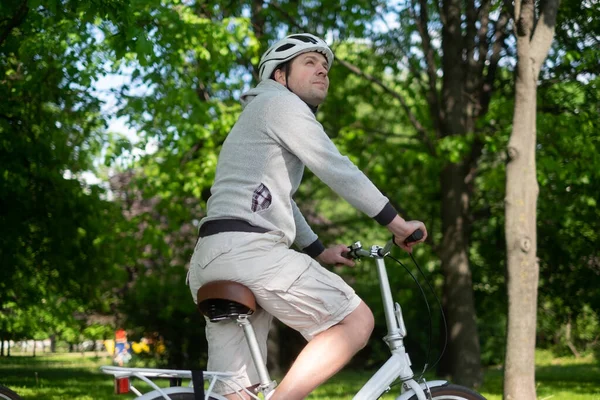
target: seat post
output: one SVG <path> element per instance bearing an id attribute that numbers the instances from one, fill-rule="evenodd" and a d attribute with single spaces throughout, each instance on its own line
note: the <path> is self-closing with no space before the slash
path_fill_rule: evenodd
<path id="1" fill-rule="evenodd" d="M 276 383 L 270 378 L 266 365 L 266 360 L 263 359 L 255 332 L 251 323 L 246 315 L 237 317 L 237 324 L 243 329 L 246 340 L 250 350 L 253 361 L 259 375 L 260 383 L 260 388 L 264 390 L 267 389 L 266 394 L 275 387 Z"/>

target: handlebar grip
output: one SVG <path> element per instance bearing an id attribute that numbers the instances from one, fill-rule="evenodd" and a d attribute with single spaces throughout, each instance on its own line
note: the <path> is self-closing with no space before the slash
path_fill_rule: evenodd
<path id="1" fill-rule="evenodd" d="M 407 245 L 411 243 L 416 242 L 423 238 L 424 234 L 423 233 L 420 229 L 418 229 L 415 231 L 409 236 L 405 239 L 404 244 Z M 392 235 L 392 241 L 395 245 L 396 244 L 394 235 L 393 237 Z"/>
<path id="2" fill-rule="evenodd" d="M 412 233 L 409 237 L 405 239 L 404 243 L 406 244 L 410 244 L 411 243 L 416 242 L 423 238 L 424 234 L 420 229 L 418 229 Z"/>
<path id="3" fill-rule="evenodd" d="M 347 246 L 348 250 L 349 251 L 341 255 L 343 256 L 343 257 L 350 260 L 355 260 L 359 258 L 356 254 L 354 248 L 353 250 L 352 246 Z"/>

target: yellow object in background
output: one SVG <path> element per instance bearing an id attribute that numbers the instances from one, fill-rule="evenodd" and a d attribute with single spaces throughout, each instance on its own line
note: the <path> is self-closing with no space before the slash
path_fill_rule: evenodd
<path id="1" fill-rule="evenodd" d="M 115 347 L 115 341 L 111 339 L 107 340 L 104 340 L 103 343 L 106 350 L 109 354 L 114 355 Z"/>
<path id="2" fill-rule="evenodd" d="M 150 349 L 147 343 L 143 338 L 141 342 L 132 342 L 131 346 L 134 353 L 138 354 L 143 352 L 148 353 L 150 352 Z"/>

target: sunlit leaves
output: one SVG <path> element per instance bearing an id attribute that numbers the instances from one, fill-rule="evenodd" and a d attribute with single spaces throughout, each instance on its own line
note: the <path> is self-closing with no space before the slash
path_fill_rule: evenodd
<path id="1" fill-rule="evenodd" d="M 3 99 L 0 105 L 0 211 L 2 267 L 0 271 L 0 315 L 10 322 L 0 327 L 3 335 L 35 335 L 56 332 L 59 324 L 70 325 L 74 311 L 100 309 L 106 300 L 100 294 L 106 287 L 103 280 L 112 278 L 114 255 L 104 239 L 109 232 L 111 220 L 119 217 L 114 206 L 101 198 L 104 193 L 97 187 L 78 181 L 82 173 L 93 168 L 93 162 L 103 144 L 104 119 L 100 114 L 100 101 L 92 95 L 91 85 L 102 69 L 94 50 L 95 39 L 90 25 L 79 17 L 84 15 L 108 17 L 118 15 L 124 2 L 92 2 L 88 8 L 80 9 L 71 2 L 51 1 L 37 4 L 30 3 L 28 12 L 21 16 L 18 8 L 8 8 L 5 21 L 17 23 L 0 44 L 0 95 Z M 17 302 L 20 313 L 10 311 L 10 302 Z"/>

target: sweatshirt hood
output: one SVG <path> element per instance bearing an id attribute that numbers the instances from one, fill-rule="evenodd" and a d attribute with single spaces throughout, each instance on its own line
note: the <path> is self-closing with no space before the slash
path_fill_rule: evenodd
<path id="1" fill-rule="evenodd" d="M 241 104 L 243 109 L 255 99 L 258 95 L 266 93 L 271 93 L 284 92 L 293 93 L 293 92 L 281 84 L 271 79 L 266 79 L 268 80 L 261 81 L 257 86 L 242 94 L 240 98 Z M 306 103 L 311 110 L 316 115 L 317 108 Z"/>
<path id="2" fill-rule="evenodd" d="M 243 109 L 249 104 L 259 95 L 265 93 L 275 93 L 283 91 L 284 92 L 288 92 L 288 89 L 284 86 L 273 80 L 269 79 L 260 82 L 257 86 L 242 94 L 240 98 L 241 103 Z"/>

